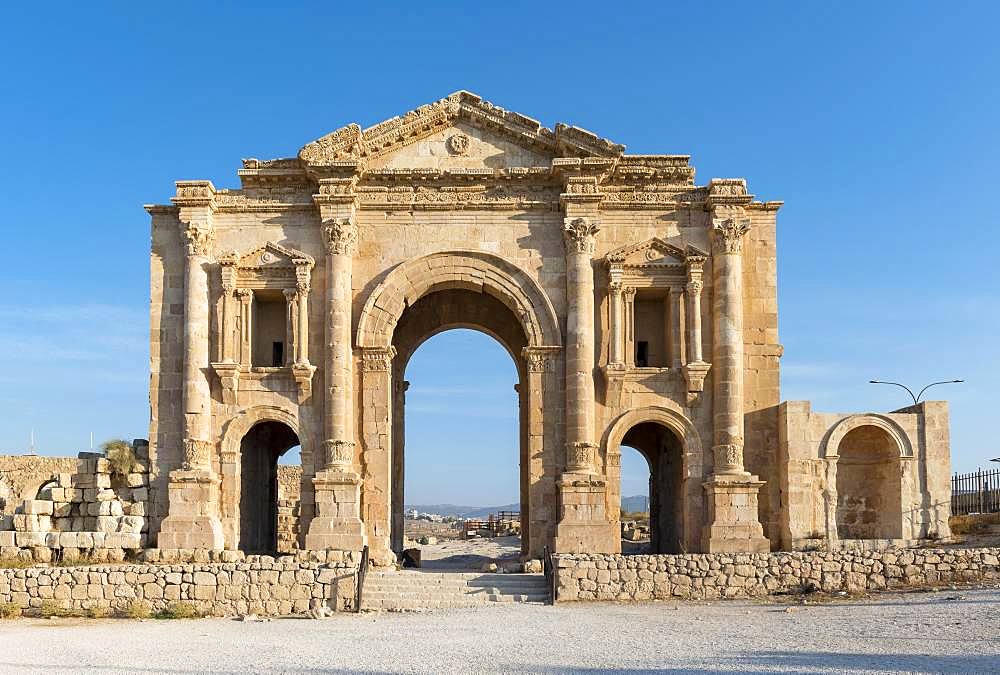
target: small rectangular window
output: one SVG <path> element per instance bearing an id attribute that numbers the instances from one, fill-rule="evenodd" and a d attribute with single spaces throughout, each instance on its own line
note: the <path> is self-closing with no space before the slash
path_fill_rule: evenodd
<path id="1" fill-rule="evenodd" d="M 272 342 L 272 367 L 280 367 L 284 365 L 283 362 L 283 342 Z"/>
<path id="2" fill-rule="evenodd" d="M 636 346 L 636 357 L 635 359 L 637 367 L 648 367 L 648 347 L 649 345 L 648 341 L 637 341 Z"/>

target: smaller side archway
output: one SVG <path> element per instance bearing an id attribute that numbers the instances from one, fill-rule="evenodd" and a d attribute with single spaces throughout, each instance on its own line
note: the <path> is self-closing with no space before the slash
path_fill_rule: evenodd
<path id="1" fill-rule="evenodd" d="M 825 457 L 835 464 L 835 522 L 837 538 L 843 540 L 894 540 L 903 538 L 903 461 L 913 455 L 907 436 L 894 423 L 879 416 L 863 415 L 845 419 L 833 429 L 827 442 Z"/>
<path id="2" fill-rule="evenodd" d="M 653 553 L 677 553 L 697 551 L 702 515 L 702 446 L 699 434 L 689 419 L 679 411 L 664 407 L 650 406 L 622 413 L 612 424 L 605 437 L 605 448 L 609 486 L 609 514 L 620 514 L 621 488 L 620 449 L 623 444 L 639 451 L 647 461 L 650 471 L 650 546 Z"/>
<path id="3" fill-rule="evenodd" d="M 300 446 L 301 465 L 298 508 L 298 534 L 307 533 L 314 503 L 311 479 L 314 474 L 312 463 L 313 447 L 312 439 L 304 432 L 295 412 L 278 406 L 262 405 L 243 410 L 226 424 L 221 442 L 221 516 L 226 548 L 273 552 L 277 551 L 277 533 L 279 489 L 277 464 L 279 458 L 295 445 Z"/>

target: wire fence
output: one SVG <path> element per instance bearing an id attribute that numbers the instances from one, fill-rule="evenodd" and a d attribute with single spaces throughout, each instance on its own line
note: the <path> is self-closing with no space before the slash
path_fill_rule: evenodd
<path id="1" fill-rule="evenodd" d="M 952 478 L 952 498 L 951 509 L 952 515 L 966 515 L 974 513 L 995 513 L 1000 512 L 1000 469 L 980 470 L 975 472 L 963 474 L 954 474 Z"/>

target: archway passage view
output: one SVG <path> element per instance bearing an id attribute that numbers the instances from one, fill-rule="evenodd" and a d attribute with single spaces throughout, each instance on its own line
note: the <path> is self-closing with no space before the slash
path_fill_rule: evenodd
<path id="1" fill-rule="evenodd" d="M 665 553 L 679 553 L 684 551 L 683 515 L 684 511 L 684 483 L 682 467 L 683 445 L 671 430 L 655 422 L 645 422 L 632 427 L 625 435 L 621 445 L 622 552 L 640 554 Z M 643 478 L 648 482 L 645 486 L 641 485 Z"/>
<path id="2" fill-rule="evenodd" d="M 392 542 L 397 554 L 406 551 L 404 563 L 413 564 L 414 548 L 419 548 L 421 568 L 480 570 L 488 564 L 521 557 L 527 512 L 526 493 L 528 478 L 523 460 L 522 406 L 518 392 L 520 377 L 516 359 L 525 339 L 506 307 L 491 296 L 457 289 L 430 293 L 407 310 L 395 331 L 396 365 L 406 378 L 398 383 L 394 416 L 393 523 Z"/>
<path id="3" fill-rule="evenodd" d="M 240 452 L 239 549 L 249 553 L 285 553 L 297 548 L 298 528 L 298 487 L 295 481 L 300 480 L 301 470 L 294 465 L 280 462 L 285 455 L 298 455 L 293 449 L 299 445 L 299 439 L 293 430 L 282 422 L 266 421 L 254 425 L 241 441 Z"/>
<path id="4" fill-rule="evenodd" d="M 836 518 L 838 535 L 840 539 L 898 539 L 902 537 L 902 505 L 900 451 L 897 443 L 885 429 L 872 425 L 864 425 L 849 431 L 839 443 L 836 484 L 837 490 Z"/>

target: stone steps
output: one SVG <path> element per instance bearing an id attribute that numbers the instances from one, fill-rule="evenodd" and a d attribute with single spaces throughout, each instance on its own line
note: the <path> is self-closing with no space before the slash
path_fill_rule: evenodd
<path id="1" fill-rule="evenodd" d="M 371 572 L 366 578 L 361 609 L 391 611 L 488 606 L 497 603 L 532 603 L 543 604 L 549 601 L 548 587 L 543 575 L 534 574 L 433 573 L 413 571 L 396 572 Z"/>

